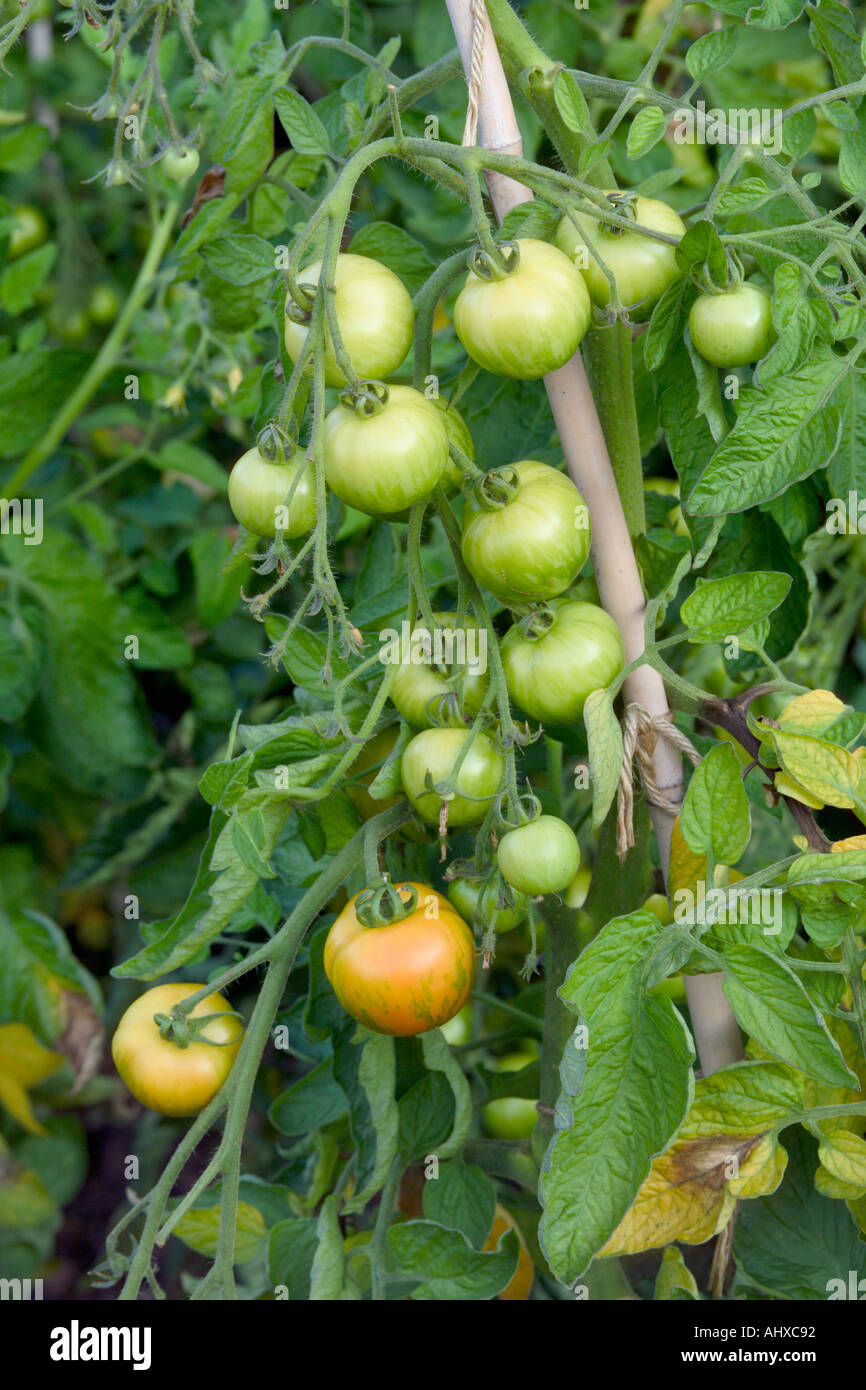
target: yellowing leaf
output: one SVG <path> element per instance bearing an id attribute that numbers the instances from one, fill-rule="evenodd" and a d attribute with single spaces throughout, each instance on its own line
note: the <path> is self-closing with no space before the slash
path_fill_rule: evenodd
<path id="1" fill-rule="evenodd" d="M 866 849 L 866 835 L 857 835 L 834 842 L 831 847 L 831 852 L 845 852 L 851 850 L 862 850 Z"/>
<path id="2" fill-rule="evenodd" d="M 634 1253 L 674 1242 L 701 1243 L 725 1227 L 739 1196 L 755 1196 L 774 1191 L 784 1171 L 786 1157 L 777 1155 L 778 1144 L 771 1130 L 784 1118 L 799 1111 L 803 1104 L 803 1078 L 791 1068 L 772 1062 L 745 1062 L 724 1068 L 697 1082 L 694 1102 L 672 1147 L 657 1158 L 633 1205 L 600 1251 L 601 1257 Z"/>
<path id="3" fill-rule="evenodd" d="M 738 1176 L 730 1178 L 728 1190 L 738 1198 L 753 1198 L 772 1194 L 782 1181 L 787 1165 L 788 1158 L 786 1150 L 780 1145 L 774 1135 L 766 1134 L 740 1166 Z"/>
<path id="4" fill-rule="evenodd" d="M 678 816 L 673 825 L 671 841 L 669 876 L 669 887 L 671 899 L 677 891 L 696 892 L 698 882 L 706 883 L 708 864 L 706 855 L 692 852 L 686 842 L 680 827 L 680 821 Z"/>
<path id="5" fill-rule="evenodd" d="M 779 725 L 787 731 L 805 733 L 817 737 L 827 731 L 848 708 L 833 692 L 821 689 L 807 692 L 793 699 L 784 707 L 778 720 Z"/>
<path id="6" fill-rule="evenodd" d="M 845 1128 L 835 1128 L 825 1135 L 819 1146 L 819 1158 L 822 1165 L 832 1176 L 849 1185 L 866 1189 L 866 1142 L 858 1135 Z"/>
<path id="7" fill-rule="evenodd" d="M 63 1056 L 42 1046 L 27 1025 L 19 1023 L 0 1025 L 0 1102 L 22 1126 L 32 1133 L 42 1135 L 46 1132 L 35 1116 L 27 1092 L 50 1076 L 63 1062 Z"/>
<path id="8" fill-rule="evenodd" d="M 773 742 L 784 771 L 805 789 L 808 794 L 821 803 L 852 810 L 858 798 L 858 788 L 862 767 L 861 762 L 843 748 L 820 739 L 801 734 L 793 734 L 777 730 L 773 733 Z"/>
<path id="9" fill-rule="evenodd" d="M 830 1173 L 820 1164 L 816 1171 L 814 1179 L 816 1190 L 824 1196 L 829 1198 L 844 1200 L 849 1202 L 856 1201 L 866 1195 L 866 1187 L 860 1187 L 844 1182 Z"/>
<path id="10" fill-rule="evenodd" d="M 211 1258 L 216 1254 L 220 1219 L 220 1205 L 204 1209 L 193 1210 L 185 1214 L 174 1228 L 174 1234 L 193 1250 Z M 239 1202 L 237 1206 L 237 1219 L 234 1257 L 235 1263 L 242 1264 L 254 1258 L 258 1254 L 266 1234 L 265 1220 L 259 1210 L 248 1203 Z"/>
<path id="11" fill-rule="evenodd" d="M 813 809 L 822 809 L 825 803 L 809 794 L 803 786 L 783 771 L 777 771 L 774 778 L 776 791 L 781 795 L 790 797 Z"/>
<path id="12" fill-rule="evenodd" d="M 685 1291 L 696 1299 L 699 1297 L 698 1288 L 695 1278 L 687 1267 L 681 1251 L 674 1245 L 670 1245 L 665 1248 L 655 1284 L 654 1295 L 656 1301 L 671 1300 L 676 1292 L 681 1290 Z"/>

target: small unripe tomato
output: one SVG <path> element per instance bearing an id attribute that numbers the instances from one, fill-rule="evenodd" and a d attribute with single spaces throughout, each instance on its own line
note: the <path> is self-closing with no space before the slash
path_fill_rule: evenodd
<path id="1" fill-rule="evenodd" d="M 460 1012 L 469 997 L 476 973 L 476 950 L 471 931 L 449 902 L 427 884 L 394 885 L 404 901 L 409 901 L 403 887 L 414 888 L 418 899 L 411 912 L 403 919 L 379 926 L 365 926 L 356 912 L 361 894 L 354 895 L 331 928 L 324 947 L 324 970 L 345 1011 L 374 1031 L 396 1036 L 412 1036 L 439 1027 Z"/>
<path id="2" fill-rule="evenodd" d="M 105 326 L 114 322 L 120 309 L 120 298 L 113 286 L 106 284 L 98 284 L 93 287 L 89 298 L 87 311 L 91 322 L 98 326 Z"/>
<path id="3" fill-rule="evenodd" d="M 431 715 L 442 716 L 444 712 L 443 698 L 456 689 L 457 679 L 463 672 L 462 707 L 473 715 L 480 709 L 487 688 L 486 665 L 486 631 L 468 627 L 456 628 L 454 614 L 450 612 L 434 612 L 435 627 L 432 632 L 420 621 L 413 630 L 407 652 L 401 651 L 399 664 L 390 688 L 390 698 L 407 723 L 417 729 L 432 727 Z"/>
<path id="4" fill-rule="evenodd" d="M 350 253 L 338 254 L 334 275 L 336 315 L 342 342 L 359 378 L 381 380 L 395 373 L 411 347 L 414 324 L 414 311 L 409 294 L 400 278 L 378 260 Z M 285 338 L 286 349 L 294 362 L 300 356 L 309 330 L 307 323 L 292 317 L 303 318 L 304 310 L 299 310 L 289 294 L 286 301 Z M 330 335 L 326 332 L 325 378 L 327 386 L 345 385 L 345 376 L 337 364 Z M 317 261 L 300 272 L 297 282 L 302 286 L 318 286 L 323 262 Z"/>
<path id="5" fill-rule="evenodd" d="M 37 208 L 27 204 L 22 204 L 13 208 L 11 214 L 14 219 L 14 223 L 9 233 L 8 258 L 13 260 L 39 247 L 46 241 L 48 234 L 48 224 L 42 212 Z"/>
<path id="6" fill-rule="evenodd" d="M 527 238 L 517 240 L 518 266 L 501 278 L 485 278 L 471 269 L 454 307 L 454 324 L 457 336 L 470 357 L 483 368 L 497 375 L 523 380 L 536 379 L 562 366 L 573 355 L 590 324 L 591 307 L 583 280 L 563 252 L 545 242 Z"/>
<path id="7" fill-rule="evenodd" d="M 49 325 L 53 333 L 64 341 L 69 343 L 78 342 L 87 336 L 90 326 L 88 316 L 84 310 L 71 308 L 59 302 L 53 305 L 48 316 Z"/>
<path id="8" fill-rule="evenodd" d="M 316 518 L 316 491 L 314 467 L 300 450 L 283 463 L 267 461 L 255 446 L 246 452 L 235 464 L 229 477 L 228 490 L 229 505 L 238 522 L 248 530 L 261 537 L 272 538 L 278 533 L 288 540 L 310 532 Z M 301 475 L 290 502 L 286 506 L 286 499 L 298 471 Z"/>
<path id="9" fill-rule="evenodd" d="M 655 492 L 674 497 L 678 500 L 680 496 L 680 485 L 678 479 L 673 479 L 654 476 L 644 478 L 644 492 Z M 680 505 L 678 504 L 669 511 L 667 517 L 669 524 L 673 527 L 675 534 L 688 537 L 689 531 Z"/>
<path id="10" fill-rule="evenodd" d="M 672 911 L 670 902 L 665 894 L 656 893 L 649 896 L 642 905 L 643 910 L 651 911 L 664 926 L 672 921 Z"/>
<path id="11" fill-rule="evenodd" d="M 174 182 L 182 183 L 195 174 L 199 166 L 200 158 L 197 150 L 187 147 L 170 146 L 165 152 L 160 162 L 163 171 L 168 178 Z"/>
<path id="12" fill-rule="evenodd" d="M 488 505 L 484 493 L 491 483 L 484 483 L 481 497 L 469 497 L 463 512 L 462 555 L 475 580 L 505 604 L 523 604 L 556 597 L 570 586 L 585 563 L 590 548 L 591 530 L 588 510 L 581 495 L 568 476 L 547 464 L 525 459 L 496 472 L 517 482 L 516 490 L 502 506 Z"/>
<path id="13" fill-rule="evenodd" d="M 497 1203 L 495 1209 L 494 1219 L 490 1234 L 481 1250 L 486 1251 L 495 1250 L 504 1233 L 511 1228 L 517 1233 L 520 1249 L 519 1258 L 515 1273 L 506 1287 L 497 1295 L 498 1299 L 505 1301 L 524 1301 L 528 1299 L 531 1291 L 534 1275 L 534 1267 L 521 1231 L 514 1219 L 502 1205 Z"/>
<path id="14" fill-rule="evenodd" d="M 504 758 L 487 734 L 477 732 L 474 736 L 466 729 L 434 728 L 419 733 L 410 742 L 404 752 L 401 765 L 401 776 L 406 795 L 421 818 L 430 824 L 437 825 L 444 802 L 439 793 L 428 789 L 425 784 L 428 772 L 434 784 L 440 784 L 448 779 L 467 740 L 472 738 L 471 746 L 460 767 L 457 779 L 457 790 L 448 797 L 448 822 L 451 828 L 481 823 L 501 785 L 504 773 Z"/>
<path id="15" fill-rule="evenodd" d="M 329 413 L 325 421 L 324 446 L 326 477 L 329 487 L 343 502 L 369 515 L 394 518 L 413 505 L 426 499 L 441 480 L 448 462 L 448 435 L 443 413 L 414 388 L 390 385 L 386 402 L 374 414 L 364 415 L 342 403 Z"/>
<path id="16" fill-rule="evenodd" d="M 486 894 L 479 913 L 480 925 L 485 929 L 491 925 L 498 934 L 511 931 L 526 919 L 527 905 L 524 895 L 519 892 L 512 893 L 513 905 L 505 907 L 496 907 L 495 894 Z M 467 878 L 457 878 L 448 887 L 448 896 L 463 918 L 472 926 L 479 901 L 480 885 Z"/>
<path id="17" fill-rule="evenodd" d="M 450 1046 L 455 1047 L 468 1042 L 471 1034 L 471 1017 L 472 1011 L 470 1005 L 465 1005 L 455 1016 L 442 1024 L 440 1030 Z"/>
<path id="18" fill-rule="evenodd" d="M 528 1137 L 534 1129 L 538 1119 L 536 1100 L 523 1097 L 508 1096 L 495 1099 L 484 1105 L 482 1112 L 483 1126 L 491 1136 L 503 1139 L 516 1140 Z M 533 1055 L 525 1052 L 507 1054 L 491 1064 L 493 1069 L 499 1072 L 517 1072 L 522 1070 L 534 1060 Z"/>
<path id="19" fill-rule="evenodd" d="M 557 245 L 572 258 L 578 257 L 592 300 L 605 307 L 610 299 L 610 284 L 599 263 L 593 257 L 589 248 L 594 250 L 613 276 L 620 304 L 632 309 L 632 318 L 644 319 L 667 287 L 680 273 L 676 263 L 674 246 L 654 239 L 636 231 L 629 231 L 585 214 L 576 214 L 577 227 L 568 216 L 560 222 L 556 236 Z M 613 210 L 620 211 L 631 202 L 637 225 L 680 239 L 685 233 L 685 225 L 675 211 L 663 202 L 638 196 L 631 200 L 615 193 L 608 193 Z"/>
<path id="20" fill-rule="evenodd" d="M 544 814 L 534 820 L 507 832 L 500 841 L 497 852 L 498 864 L 503 877 L 515 889 L 531 896 L 542 894 L 564 892 L 575 877 L 580 865 L 580 850 L 577 838 L 570 826 L 558 817 Z"/>
<path id="21" fill-rule="evenodd" d="M 213 1042 L 193 1041 L 186 1048 L 161 1036 L 153 1015 L 160 1013 L 169 1014 L 173 1006 L 203 988 L 199 984 L 171 983 L 157 986 L 139 997 L 122 1015 L 112 1041 L 112 1056 L 116 1067 L 127 1088 L 146 1107 L 168 1116 L 178 1117 L 196 1115 L 212 1100 L 229 1074 L 241 1043 L 243 1030 L 238 1019 L 230 1015 L 231 1005 L 217 992 L 198 1001 L 191 1012 L 191 1018 L 212 1014 L 226 1014 L 210 1021 L 204 1033 Z"/>
<path id="22" fill-rule="evenodd" d="M 572 881 L 568 886 L 565 893 L 565 901 L 567 906 L 575 910 L 581 909 L 588 895 L 592 875 L 592 871 L 589 865 L 581 865 Z"/>
<path id="23" fill-rule="evenodd" d="M 569 724 L 581 717 L 586 700 L 592 691 L 608 686 L 621 671 L 625 661 L 622 637 L 614 620 L 601 608 L 595 605 L 555 598 L 549 606 L 549 612 L 538 624 L 538 636 L 531 629 L 524 637 L 517 623 L 504 636 L 501 651 L 508 690 L 515 703 L 529 716 L 544 723 Z"/>
<path id="24" fill-rule="evenodd" d="M 715 366 L 732 368 L 754 363 L 765 356 L 777 338 L 773 323 L 770 297 L 761 287 L 750 283 L 743 283 L 730 290 L 720 294 L 704 293 L 694 302 L 689 315 L 689 331 L 695 348 L 705 360 Z"/>

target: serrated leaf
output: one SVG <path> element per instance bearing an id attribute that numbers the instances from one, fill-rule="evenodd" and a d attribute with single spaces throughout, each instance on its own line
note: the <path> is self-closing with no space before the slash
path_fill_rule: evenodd
<path id="1" fill-rule="evenodd" d="M 748 843 L 751 830 L 748 799 L 742 781 L 742 767 L 730 743 L 726 742 L 715 747 L 701 760 L 692 777 L 679 817 L 680 828 L 688 848 L 696 855 L 711 852 L 714 862 L 731 866 L 739 861 Z"/>

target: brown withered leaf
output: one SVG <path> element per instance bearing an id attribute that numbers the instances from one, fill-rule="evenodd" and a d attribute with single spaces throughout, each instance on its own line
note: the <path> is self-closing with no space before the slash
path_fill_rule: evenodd
<path id="1" fill-rule="evenodd" d="M 225 168 L 220 165 L 213 165 L 205 172 L 198 185 L 191 207 L 184 216 L 181 225 L 182 231 L 187 227 L 204 203 L 224 196 L 225 188 Z"/>
<path id="2" fill-rule="evenodd" d="M 69 990 L 63 990 L 61 1003 L 65 1022 L 62 1034 L 55 1043 L 55 1049 L 69 1058 L 75 1077 L 75 1081 L 71 1094 L 77 1094 L 98 1071 L 102 1055 L 104 1039 L 104 1031 L 100 1018 L 86 994 Z"/>

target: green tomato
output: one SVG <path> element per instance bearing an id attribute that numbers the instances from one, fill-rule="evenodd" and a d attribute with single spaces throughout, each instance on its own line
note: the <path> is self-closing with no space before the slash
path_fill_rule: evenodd
<path id="1" fill-rule="evenodd" d="M 442 698 L 456 689 L 457 679 L 463 672 L 462 705 L 473 716 L 480 708 L 487 688 L 486 667 L 486 631 L 474 628 L 456 628 L 454 613 L 434 611 L 435 626 L 432 632 L 421 621 L 414 629 L 404 652 L 401 646 L 400 660 L 390 691 L 390 698 L 407 723 L 417 729 L 432 728 L 432 715 L 439 717 L 443 714 Z"/>
<path id="2" fill-rule="evenodd" d="M 672 921 L 672 912 L 670 902 L 664 894 L 651 894 L 642 905 L 643 910 L 651 911 L 664 926 Z"/>
<path id="3" fill-rule="evenodd" d="M 472 576 L 506 605 L 551 599 L 565 591 L 577 576 L 589 553 L 591 532 L 588 510 L 579 491 L 565 474 L 541 462 L 525 460 L 497 472 L 517 478 L 517 490 L 503 506 L 487 507 L 485 498 L 469 498 L 463 513 L 462 555 Z"/>
<path id="4" fill-rule="evenodd" d="M 200 159 L 198 152 L 192 148 L 171 146 L 166 150 L 160 162 L 163 171 L 171 181 L 181 183 L 185 182 L 198 170 Z"/>
<path id="5" fill-rule="evenodd" d="M 497 892 L 488 890 L 483 896 L 479 907 L 480 884 L 468 878 L 458 878 L 448 885 L 448 896 L 464 920 L 485 930 L 490 926 L 499 934 L 511 931 L 525 920 L 527 912 L 526 896 L 519 892 L 511 893 L 513 905 L 500 907 L 496 903 Z"/>
<path id="6" fill-rule="evenodd" d="M 528 1137 L 532 1132 L 538 1119 L 536 1100 L 522 1097 L 501 1097 L 487 1103 L 483 1108 L 482 1115 L 484 1127 L 490 1135 L 496 1138 L 516 1140 Z M 534 1060 L 533 1055 L 526 1053 L 511 1053 L 497 1059 L 492 1068 L 500 1072 L 517 1072 L 522 1070 Z"/>
<path id="7" fill-rule="evenodd" d="M 519 254 L 517 267 L 502 278 L 483 278 L 471 270 L 454 306 L 454 324 L 457 336 L 470 357 L 482 367 L 497 375 L 524 380 L 537 379 L 562 366 L 574 353 L 590 324 L 591 308 L 585 285 L 566 255 L 548 243 L 532 239 L 519 239 L 516 244 Z"/>
<path id="8" fill-rule="evenodd" d="M 706 361 L 718 367 L 731 368 L 753 363 L 764 357 L 777 338 L 773 323 L 770 297 L 761 287 L 750 283 L 743 283 L 732 289 L 720 294 L 704 293 L 696 300 L 689 314 L 689 330 L 694 347 Z"/>
<path id="9" fill-rule="evenodd" d="M 78 342 L 87 336 L 90 326 L 88 316 L 84 310 L 67 307 L 60 303 L 55 303 L 48 315 L 50 329 L 56 336 L 69 343 Z"/>
<path id="10" fill-rule="evenodd" d="M 611 288 L 601 267 L 591 254 L 593 249 L 613 275 L 620 303 L 633 309 L 632 318 L 644 319 L 667 287 L 679 274 L 673 246 L 653 239 L 637 231 L 627 231 L 584 214 L 575 214 L 580 231 L 568 217 L 560 222 L 556 236 L 557 245 L 572 258 L 579 257 L 583 274 L 593 301 L 602 306 L 608 305 Z M 636 225 L 680 239 L 685 234 L 685 225 L 674 210 L 665 203 L 637 196 L 633 201 Z M 613 206 L 623 196 L 607 192 Z"/>
<path id="11" fill-rule="evenodd" d="M 383 379 L 396 371 L 411 347 L 414 324 L 414 312 L 410 296 L 399 277 L 380 262 L 364 256 L 345 253 L 337 256 L 334 278 L 336 315 L 343 344 L 358 376 L 363 379 Z M 286 301 L 285 334 L 286 349 L 293 361 L 297 360 L 304 346 L 308 331 L 303 310 L 289 296 Z M 345 376 L 336 363 L 330 334 L 326 334 L 325 375 L 327 385 L 338 387 L 345 384 Z M 298 278 L 299 284 L 315 288 L 319 282 L 323 262 L 318 261 L 303 269 Z"/>
<path id="12" fill-rule="evenodd" d="M 343 502 L 369 515 L 394 517 L 427 498 L 442 478 L 448 462 L 448 434 L 442 412 L 420 392 L 405 386 L 389 386 L 387 403 L 368 417 L 341 403 L 328 414 L 325 424 L 324 445 L 326 477 L 329 487 Z"/>
<path id="13" fill-rule="evenodd" d="M 644 478 L 644 492 L 654 492 L 673 497 L 679 502 L 680 492 L 680 485 L 677 479 L 653 476 Z M 678 504 L 669 511 L 667 517 L 669 524 L 673 527 L 675 534 L 688 537 L 689 531 L 680 505 Z"/>
<path id="14" fill-rule="evenodd" d="M 228 490 L 229 505 L 239 523 L 254 534 L 270 538 L 279 533 L 288 540 L 310 532 L 316 518 L 316 492 L 314 467 L 300 450 L 283 463 L 267 461 L 255 446 L 246 452 L 235 464 L 229 477 Z M 290 502 L 287 506 L 286 499 L 294 479 L 300 470 L 301 476 Z"/>
<path id="15" fill-rule="evenodd" d="M 530 717 L 545 723 L 568 724 L 580 718 L 588 695 L 594 690 L 605 687 L 619 674 L 625 662 L 622 636 L 613 619 L 601 608 L 588 603 L 559 599 L 550 603 L 550 613 L 538 622 L 539 635 L 523 635 L 519 625 L 514 625 L 505 635 L 501 649 L 508 690 L 517 705 Z"/>
<path id="16" fill-rule="evenodd" d="M 566 905 L 575 910 L 582 907 L 588 895 L 592 874 L 590 866 L 582 865 L 573 879 L 566 889 L 565 896 Z"/>
<path id="17" fill-rule="evenodd" d="M 505 881 L 522 893 L 532 895 L 565 892 L 580 867 L 580 850 L 577 838 L 570 826 L 558 817 L 544 814 L 532 821 L 507 832 L 499 843 L 497 854 L 499 867 Z"/>
<path id="18" fill-rule="evenodd" d="M 440 1031 L 450 1046 L 458 1046 L 469 1041 L 471 1033 L 471 1006 L 467 1004 L 453 1017 L 440 1026 Z"/>
<path id="19" fill-rule="evenodd" d="M 46 241 L 48 234 L 48 224 L 42 212 L 32 205 L 22 204 L 13 208 L 11 215 L 15 220 L 9 233 L 8 254 L 9 259 L 13 260 L 39 247 Z"/>
<path id="20" fill-rule="evenodd" d="M 448 799 L 448 825 L 455 827 L 480 823 L 501 786 L 504 773 L 504 758 L 488 735 L 478 732 L 473 739 L 470 730 L 435 728 L 416 734 L 404 751 L 401 766 L 401 778 L 406 795 L 421 818 L 430 824 L 438 825 L 444 801 L 438 792 L 430 791 L 425 784 L 428 772 L 434 784 L 440 784 L 449 777 L 466 742 L 472 737 L 471 746 L 459 770 L 456 791 Z"/>
<path id="21" fill-rule="evenodd" d="M 106 284 L 98 284 L 93 287 L 90 295 L 87 312 L 91 322 L 98 326 L 106 326 L 114 322 L 120 309 L 120 298 L 113 286 Z"/>

